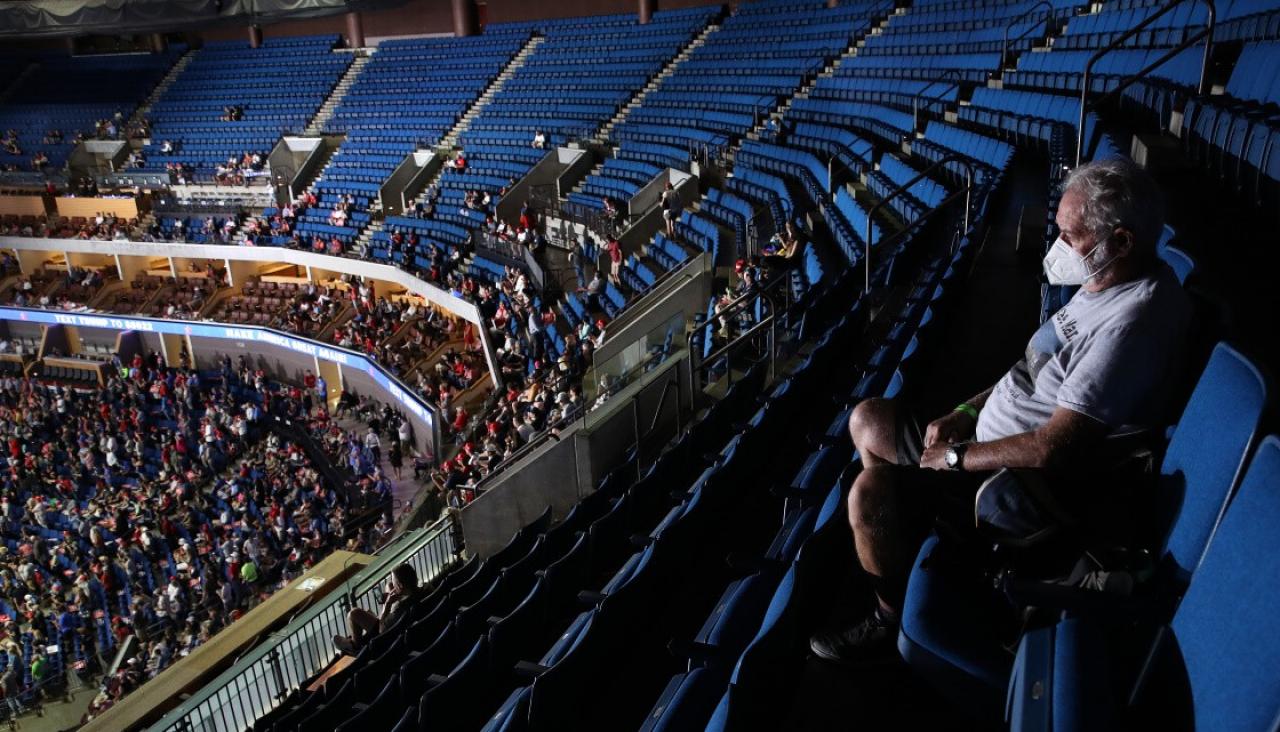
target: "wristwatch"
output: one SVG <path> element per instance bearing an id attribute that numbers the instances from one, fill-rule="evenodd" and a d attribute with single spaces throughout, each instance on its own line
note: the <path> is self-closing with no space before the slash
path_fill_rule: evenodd
<path id="1" fill-rule="evenodd" d="M 944 454 L 944 460 L 946 467 L 950 470 L 962 470 L 964 454 L 968 446 L 967 443 L 957 443 L 947 447 Z"/>

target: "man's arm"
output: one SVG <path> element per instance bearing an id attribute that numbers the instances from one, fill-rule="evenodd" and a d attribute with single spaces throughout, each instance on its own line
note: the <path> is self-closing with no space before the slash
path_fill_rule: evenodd
<path id="1" fill-rule="evenodd" d="M 1062 467 L 1083 454 L 1086 448 L 1098 442 L 1107 435 L 1107 425 L 1080 413 L 1059 406 L 1046 424 L 1035 430 L 988 442 L 970 444 L 964 453 L 962 464 L 964 471 L 991 471 L 1003 468 L 1032 468 L 1041 469 Z M 925 450 L 920 466 L 935 469 L 945 469 L 944 457 L 947 445 L 940 443 Z"/>
<path id="2" fill-rule="evenodd" d="M 973 436 L 978 421 L 967 412 L 957 409 L 929 423 L 926 428 L 923 445 L 927 449 L 939 445 L 943 448 L 950 444 L 966 440 Z M 973 407 L 973 411 L 980 411 L 994 389 L 994 385 L 963 403 Z M 922 466 L 929 467 L 923 463 L 922 454 Z"/>

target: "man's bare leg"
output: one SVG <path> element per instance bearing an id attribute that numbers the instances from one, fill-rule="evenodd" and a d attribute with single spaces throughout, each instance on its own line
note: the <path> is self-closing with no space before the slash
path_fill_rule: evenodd
<path id="1" fill-rule="evenodd" d="M 891 399 L 873 398 L 860 402 L 849 417 L 849 432 L 855 448 L 859 452 L 864 468 L 887 464 L 897 464 L 898 407 Z"/>

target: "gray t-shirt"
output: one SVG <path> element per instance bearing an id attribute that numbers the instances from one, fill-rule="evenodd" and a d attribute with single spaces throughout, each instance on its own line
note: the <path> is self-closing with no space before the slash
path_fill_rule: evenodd
<path id="1" fill-rule="evenodd" d="M 1034 430 L 1044 425 L 1058 406 L 1082 413 L 1109 426 L 1114 434 L 1159 424 L 1167 392 L 1181 362 L 1190 315 L 1190 302 L 1171 269 L 1161 262 L 1149 275 L 1093 294 L 1082 289 L 1034 333 L 1021 360 L 998 382 L 979 416 L 975 438 L 982 443 Z"/>

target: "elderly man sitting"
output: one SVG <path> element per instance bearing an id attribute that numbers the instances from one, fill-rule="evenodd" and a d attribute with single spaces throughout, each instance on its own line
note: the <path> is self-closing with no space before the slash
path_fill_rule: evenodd
<path id="1" fill-rule="evenodd" d="M 816 634 L 809 643 L 816 656 L 846 662 L 893 652 L 908 574 L 921 543 L 936 517 L 956 515 L 955 525 L 973 525 L 976 492 L 993 472 L 1003 468 L 1033 469 L 1044 478 L 1053 499 L 1089 523 L 1089 483 L 1078 478 L 1102 468 L 1104 439 L 1159 424 L 1183 354 L 1190 304 L 1173 272 L 1155 254 L 1163 222 L 1161 196 L 1150 176 L 1128 161 L 1105 161 L 1080 166 L 1067 178 L 1056 221 L 1060 234 L 1043 262 L 1051 284 L 1082 286 L 1073 298 L 1033 334 L 1022 357 L 996 384 L 925 425 L 904 406 L 890 400 L 868 399 L 854 410 L 848 428 L 865 467 L 853 484 L 847 505 L 858 561 L 869 577 L 877 600 L 874 611 L 859 622 Z"/>

